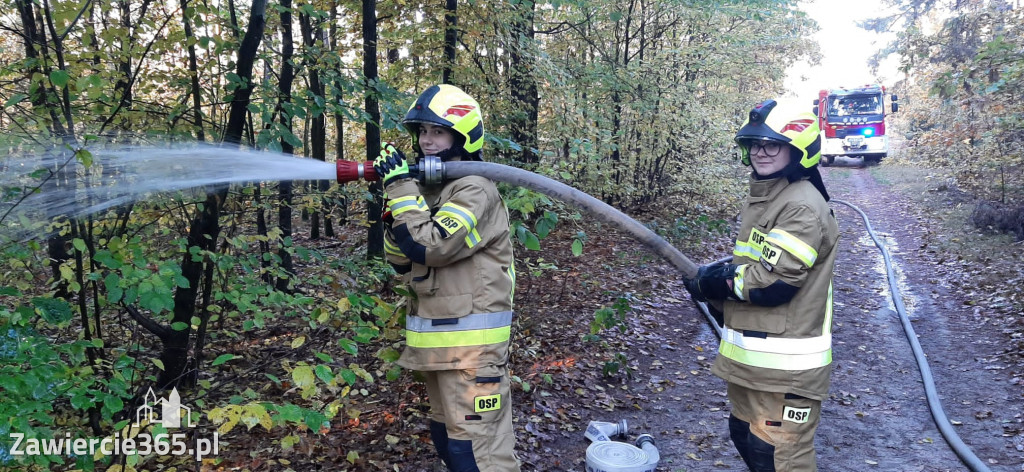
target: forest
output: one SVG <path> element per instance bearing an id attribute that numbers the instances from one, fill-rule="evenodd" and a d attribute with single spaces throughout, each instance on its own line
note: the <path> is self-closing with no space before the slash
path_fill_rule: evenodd
<path id="1" fill-rule="evenodd" d="M 809 37 L 818 28 L 796 0 L 435 0 L 276 0 L 0 0 L 0 150 L 3 154 L 0 211 L 0 470 L 149 470 L 235 467 L 267 450 L 303 471 L 316 461 L 354 470 L 395 470 L 423 449 L 421 435 L 368 434 L 410 419 L 377 395 L 407 391 L 416 377 L 394 364 L 402 347 L 403 289 L 384 260 L 380 184 L 273 179 L 152 194 L 85 215 L 43 207 L 21 212 L 34 196 L 63 191 L 82 192 L 105 181 L 104 150 L 179 146 L 192 143 L 297 156 L 323 162 L 374 160 L 383 140 L 410 149 L 400 121 L 417 94 L 434 83 L 454 83 L 478 99 L 485 113 L 485 160 L 524 168 L 583 190 L 645 223 L 685 252 L 720 235 L 742 199 L 747 176 L 731 138 L 753 103 L 785 94 L 782 81 L 790 64 L 818 61 L 818 47 Z M 1024 58 L 1024 15 L 1018 0 L 889 0 L 893 14 L 868 21 L 863 28 L 898 33 L 876 58 L 899 54 L 904 79 L 888 86 L 902 98 L 896 124 L 900 162 L 944 170 L 948 185 L 974 203 L 973 223 L 981 230 L 1024 236 Z M 187 438 L 191 444 L 216 432 L 233 453 L 203 459 L 139 453 L 11 455 L 13 432 L 28 438 L 99 438 L 137 435 L 135 413 L 151 387 L 163 398 L 174 387 L 199 424 Z M 549 243 L 579 258 L 588 255 L 587 216 L 544 195 L 502 184 L 501 191 L 511 214 L 518 267 L 538 284 L 562 270 L 538 255 Z M 589 337 L 595 340 L 627 310 L 619 305 L 594 310 Z M 515 372 L 518 392 L 528 394 L 539 379 Z M 514 341 L 525 346 L 536 333 L 520 328 Z M 331 434 L 346 437 L 340 448 L 322 445 Z M 602 374 L 620 375 L 612 352 Z"/>

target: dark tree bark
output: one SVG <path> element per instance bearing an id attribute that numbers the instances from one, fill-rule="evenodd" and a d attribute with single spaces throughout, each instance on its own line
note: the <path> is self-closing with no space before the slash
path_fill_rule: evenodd
<path id="1" fill-rule="evenodd" d="M 318 160 L 326 161 L 326 120 L 325 109 L 317 109 L 311 113 L 309 132 L 310 136 L 311 157 Z M 313 19 L 307 14 L 300 14 L 300 27 L 302 31 L 303 40 L 307 50 L 314 48 L 317 38 L 322 36 L 322 26 L 319 20 L 314 26 Z M 309 63 L 309 90 L 312 95 L 321 99 L 325 98 L 324 87 L 320 75 L 320 65 L 316 59 Z M 321 239 L 320 231 L 321 213 L 326 227 L 331 229 L 327 236 L 333 236 L 333 231 L 329 221 L 329 211 L 320 212 L 315 210 L 312 214 L 311 239 Z M 329 187 L 330 182 L 326 180 L 320 180 L 315 183 L 318 191 L 323 195 Z M 314 103 L 308 108 L 321 108 Z M 328 209 L 325 202 L 323 209 Z"/>
<path id="2" fill-rule="evenodd" d="M 132 6 L 130 0 L 120 0 L 118 3 L 121 25 L 128 34 L 128 36 L 122 38 L 121 50 L 118 60 L 118 78 L 115 84 L 115 90 L 120 96 L 120 109 L 130 110 L 133 99 L 131 83 L 132 79 L 132 66 L 131 62 L 132 56 L 131 52 L 132 48 L 132 35 L 131 10 Z"/>
<path id="3" fill-rule="evenodd" d="M 523 147 L 515 158 L 525 164 L 534 164 L 538 162 L 536 150 L 538 146 L 537 127 L 539 100 L 538 88 L 536 79 L 533 47 L 534 35 L 535 1 L 523 1 L 518 4 L 511 27 L 512 34 L 510 47 L 511 67 L 509 82 L 511 92 L 515 105 L 511 129 L 512 139 Z"/>
<path id="4" fill-rule="evenodd" d="M 211 289 L 212 262 L 204 259 L 194 260 L 191 247 L 203 251 L 215 251 L 220 231 L 219 215 L 228 190 L 226 186 L 208 192 L 204 203 L 194 216 L 189 227 L 187 250 L 181 265 L 183 277 L 189 281 L 188 287 L 176 289 L 174 298 L 175 304 L 172 323 L 183 323 L 188 327 L 179 331 L 160 326 L 154 332 L 162 339 L 163 349 L 160 356 L 164 368 L 157 381 L 159 388 L 193 385 L 196 379 L 196 371 L 188 356 L 189 340 L 192 334 L 191 319 L 197 312 L 197 297 L 203 276 L 206 274 L 204 302 L 208 301 Z M 253 0 L 249 24 L 239 49 L 236 72 L 242 83 L 233 93 L 228 122 L 223 140 L 226 145 L 240 145 L 245 126 L 246 113 L 252 91 L 252 69 L 265 28 L 266 0 Z M 200 315 L 207 316 L 206 310 L 200 310 Z"/>
<path id="5" fill-rule="evenodd" d="M 362 0 L 362 9 L 363 57 L 363 70 L 365 82 L 365 111 L 370 117 L 365 126 L 366 132 L 366 160 L 373 161 L 380 152 L 380 117 L 379 104 L 375 85 L 378 78 L 377 63 L 377 35 L 376 0 Z M 368 230 L 367 258 L 379 258 L 384 256 L 382 213 L 382 186 L 379 181 L 370 184 L 369 188 L 371 193 L 374 197 L 374 201 L 369 203 L 367 209 L 367 220 L 370 224 Z"/>
<path id="6" fill-rule="evenodd" d="M 335 97 L 334 95 L 335 110 L 334 114 L 335 124 L 335 160 L 345 160 L 344 143 L 344 116 L 340 109 L 344 106 L 344 87 L 342 86 L 340 74 L 335 77 L 334 88 Z M 337 30 L 338 0 L 331 1 L 329 37 L 331 51 L 340 56 L 337 44 Z M 348 202 L 344 197 L 340 197 L 337 206 L 340 211 L 339 220 L 339 225 L 343 225 L 347 223 L 348 209 Z M 333 236 L 333 227 L 329 226 L 329 236 Z"/>
<path id="7" fill-rule="evenodd" d="M 458 36 L 457 21 L 457 0 L 446 0 L 445 11 L 444 59 L 442 75 L 442 83 L 451 85 L 453 77 L 453 70 L 455 65 L 457 40 Z"/>
<path id="8" fill-rule="evenodd" d="M 282 42 L 281 72 L 279 86 L 280 94 L 276 110 L 279 120 L 288 132 L 292 132 L 293 128 L 291 114 L 285 110 L 285 104 L 292 101 L 292 88 L 295 76 L 292 60 L 294 52 L 293 33 L 292 4 L 291 0 L 280 0 L 281 7 L 280 14 Z M 290 181 L 282 181 L 279 185 L 279 194 L 280 204 L 278 214 L 278 225 L 282 233 L 282 239 L 291 237 L 293 232 L 292 223 L 292 204 L 294 183 Z M 291 274 L 293 265 L 291 255 L 283 245 L 279 250 L 279 257 L 281 261 L 281 268 Z M 294 146 L 283 138 L 280 143 L 284 154 L 294 154 Z M 277 280 L 275 285 L 278 290 L 287 290 L 288 282 L 287 278 L 282 277 Z"/>
<path id="9" fill-rule="evenodd" d="M 201 104 L 201 89 L 200 85 L 195 47 L 191 40 L 194 36 L 191 25 L 191 19 L 188 14 L 188 0 L 181 0 L 181 6 L 184 32 L 185 34 L 189 60 L 189 71 L 191 78 L 191 91 L 193 104 L 192 108 L 195 133 L 198 141 L 205 142 L 205 135 L 203 127 Z"/>

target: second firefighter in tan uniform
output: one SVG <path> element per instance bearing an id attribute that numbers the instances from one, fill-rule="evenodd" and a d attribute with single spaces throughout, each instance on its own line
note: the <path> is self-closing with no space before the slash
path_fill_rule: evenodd
<path id="1" fill-rule="evenodd" d="M 431 438 L 439 455 L 451 471 L 519 471 L 514 449 L 508 362 L 514 280 L 514 263 L 507 210 L 493 181 L 472 175 L 427 188 L 409 177 L 404 157 L 392 145 L 385 145 L 374 167 L 385 182 L 388 200 L 385 248 L 389 260 L 412 290 L 406 322 L 406 347 L 398 363 L 405 368 L 420 371 L 425 375 L 431 410 Z M 479 159 L 483 140 L 483 123 L 478 103 L 458 88 L 442 84 L 426 90 L 411 107 L 403 123 L 415 139 L 418 154 L 439 156 L 444 160 Z"/>
<path id="2" fill-rule="evenodd" d="M 743 153 L 743 163 L 753 167 L 747 200 L 741 214 L 741 226 L 730 264 L 719 263 L 701 267 L 697 277 L 686 284 L 695 299 L 711 301 L 724 307 L 724 331 L 712 372 L 728 382 L 728 397 L 733 407 L 729 422 L 730 436 L 749 470 L 756 472 L 816 471 L 814 436 L 820 417 L 821 402 L 827 398 L 831 372 L 832 350 L 832 276 L 839 234 L 837 223 L 828 203 L 829 197 L 816 167 L 820 158 L 820 139 L 816 116 L 806 113 L 791 115 L 773 110 L 777 102 L 770 100 L 755 107 L 735 138 Z"/>

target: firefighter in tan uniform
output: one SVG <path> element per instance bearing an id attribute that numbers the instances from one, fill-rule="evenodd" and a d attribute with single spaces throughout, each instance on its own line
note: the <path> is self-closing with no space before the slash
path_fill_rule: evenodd
<path id="1" fill-rule="evenodd" d="M 818 119 L 808 112 L 792 116 L 772 112 L 777 103 L 771 99 L 754 108 L 735 139 L 741 150 L 743 164 L 753 166 L 748 198 L 741 214 L 741 225 L 731 263 L 717 263 L 701 267 L 696 278 L 685 282 L 694 299 L 720 306 L 724 314 L 724 334 L 711 372 L 727 381 L 732 410 L 729 421 L 730 437 L 749 469 L 755 472 L 816 471 L 814 434 L 819 422 L 822 401 L 827 397 L 831 374 L 832 276 L 838 239 L 838 226 L 828 203 L 829 197 L 816 166 L 821 158 Z"/>
<path id="2" fill-rule="evenodd" d="M 427 188 L 410 178 L 408 164 L 402 153 L 386 142 L 373 166 L 383 180 L 388 200 L 385 216 L 385 248 L 388 259 L 411 289 L 406 325 L 406 347 L 398 363 L 405 368 L 424 372 L 431 409 L 430 435 L 437 452 L 449 470 L 460 472 L 487 471 L 493 472 L 520 471 L 514 448 L 508 363 L 515 271 L 507 210 L 493 181 L 472 175 Z M 444 160 L 480 160 L 485 135 L 479 103 L 457 87 L 437 84 L 424 91 L 409 110 L 403 123 L 413 138 L 417 158 L 433 154 Z"/>

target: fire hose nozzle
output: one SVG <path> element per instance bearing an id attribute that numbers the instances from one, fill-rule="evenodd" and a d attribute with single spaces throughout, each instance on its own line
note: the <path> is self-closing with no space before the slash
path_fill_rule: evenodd
<path id="1" fill-rule="evenodd" d="M 360 180 L 373 181 L 380 180 L 376 172 L 371 161 L 358 162 L 338 160 L 336 165 L 337 169 L 337 179 L 339 183 L 346 183 Z"/>
<path id="2" fill-rule="evenodd" d="M 371 181 L 376 181 L 380 179 L 375 170 L 371 161 L 358 162 L 339 160 L 336 165 L 337 169 L 337 179 L 339 183 L 346 183 L 360 180 Z M 425 185 L 435 185 L 444 181 L 445 175 L 444 165 L 438 156 L 424 156 L 417 165 L 410 165 L 410 175 Z"/>

